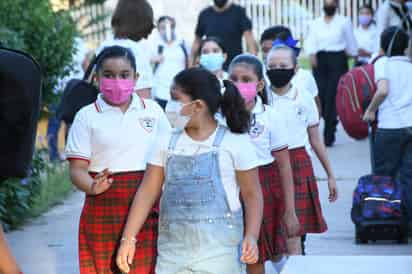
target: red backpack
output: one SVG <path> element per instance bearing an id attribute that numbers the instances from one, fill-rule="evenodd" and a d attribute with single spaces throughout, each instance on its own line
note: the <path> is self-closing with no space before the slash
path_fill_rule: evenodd
<path id="1" fill-rule="evenodd" d="M 349 136 L 355 139 L 363 139 L 368 137 L 368 124 L 362 120 L 365 111 L 372 99 L 376 91 L 376 86 L 374 76 L 374 62 L 363 66 L 355 67 L 341 77 L 338 84 L 336 99 L 336 110 L 344 129 Z"/>

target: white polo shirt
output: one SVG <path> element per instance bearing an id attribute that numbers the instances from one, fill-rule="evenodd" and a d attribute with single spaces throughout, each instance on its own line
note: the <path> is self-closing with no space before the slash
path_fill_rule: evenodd
<path id="1" fill-rule="evenodd" d="M 271 106 L 281 114 L 286 125 L 287 131 L 289 149 L 305 147 L 309 144 L 309 140 L 307 130 L 310 127 L 319 125 L 319 115 L 314 99 L 307 95 L 307 92 L 301 90 L 296 87 L 292 87 L 290 91 L 284 95 L 280 96 L 272 92 L 273 98 Z"/>
<path id="2" fill-rule="evenodd" d="M 117 107 L 110 106 L 103 100 L 100 94 L 96 102 L 83 108 L 77 113 L 69 133 L 66 149 L 67 159 L 81 159 L 89 162 L 89 171 L 94 172 L 100 172 L 106 168 L 113 172 L 138 171 L 145 170 L 149 154 L 155 147 L 161 135 L 169 134 L 171 128 L 168 121 L 161 108 L 153 100 L 143 100 L 135 94 L 134 94 L 128 110 L 124 113 Z"/>
<path id="3" fill-rule="evenodd" d="M 274 151 L 278 151 L 288 147 L 287 141 L 288 139 L 286 126 L 280 116 L 280 113 L 273 108 L 264 104 L 258 95 L 255 107 L 252 111 L 252 121 L 249 135 L 256 149 L 257 155 L 260 161 L 261 166 L 269 164 L 275 160 L 271 153 Z"/>
<path id="4" fill-rule="evenodd" d="M 406 56 L 388 57 L 379 58 L 374 65 L 375 73 L 375 81 L 386 80 L 389 82 L 389 93 L 388 95 L 379 107 L 377 118 L 378 118 L 378 127 L 384 129 L 396 129 L 408 127 L 412 127 L 412 64 Z"/>
<path id="5" fill-rule="evenodd" d="M 135 89 L 137 90 L 151 88 L 153 87 L 153 77 L 152 68 L 150 64 L 150 54 L 147 53 L 147 50 L 144 39 L 138 42 L 128 39 L 122 39 L 110 38 L 101 43 L 95 54 L 98 55 L 104 48 L 114 46 L 118 46 L 130 49 L 133 53 L 135 57 L 137 70 L 139 74 L 139 78 L 136 84 Z"/>

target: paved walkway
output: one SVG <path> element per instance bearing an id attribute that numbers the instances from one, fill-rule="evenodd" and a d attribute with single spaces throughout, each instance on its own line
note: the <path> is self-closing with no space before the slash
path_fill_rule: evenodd
<path id="1" fill-rule="evenodd" d="M 388 273 L 408 274 L 412 273 L 401 269 L 407 264 L 412 266 L 411 257 L 393 257 L 389 259 L 381 257 L 376 258 L 363 256 L 385 255 L 398 256 L 412 255 L 412 245 L 396 245 L 389 243 L 379 243 L 359 246 L 354 244 L 354 227 L 350 219 L 350 213 L 352 194 L 357 182 L 357 178 L 368 173 L 370 169 L 369 154 L 369 149 L 367 141 L 356 142 L 350 139 L 340 130 L 338 136 L 336 146 L 329 150 L 329 155 L 336 173 L 340 195 L 339 201 L 334 204 L 327 203 L 327 187 L 324 174 L 318 162 L 315 161 L 316 174 L 320 178 L 319 185 L 324 214 L 329 226 L 329 232 L 319 235 L 309 235 L 307 251 L 309 255 L 317 255 L 303 258 L 293 258 L 287 266 L 285 273 L 295 274 L 302 273 L 308 274 L 339 273 L 351 274 Z M 83 200 L 83 194 L 76 192 L 61 205 L 26 226 L 21 230 L 10 233 L 6 236 L 19 262 L 22 266 L 26 274 L 77 274 L 77 230 L 80 212 Z M 333 255 L 357 256 L 355 257 L 329 257 Z M 385 270 L 398 270 L 394 271 L 382 272 Z M 378 269 L 380 272 L 373 272 Z"/>

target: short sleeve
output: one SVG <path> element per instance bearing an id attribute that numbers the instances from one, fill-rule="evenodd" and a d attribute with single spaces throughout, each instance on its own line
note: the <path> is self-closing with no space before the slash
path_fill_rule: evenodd
<path id="1" fill-rule="evenodd" d="M 137 72 L 139 73 L 139 78 L 136 84 L 135 89 L 138 90 L 150 88 L 154 87 L 153 86 L 153 77 L 152 68 L 150 64 L 150 58 L 148 54 L 145 53 L 151 51 L 146 51 L 145 47 L 141 46 L 136 50 L 134 52 L 136 59 Z"/>
<path id="2" fill-rule="evenodd" d="M 287 136 L 287 128 L 285 123 L 283 119 L 279 116 L 281 114 L 273 110 L 271 110 L 270 114 L 269 121 L 271 121 L 269 131 L 270 129 L 270 141 L 271 151 L 278 151 L 284 149 L 288 147 Z"/>
<path id="3" fill-rule="evenodd" d="M 313 97 L 319 96 L 318 95 L 319 92 L 318 87 L 316 81 L 313 75 L 309 71 L 305 71 L 305 76 L 306 74 L 305 80 L 306 88 Z"/>
<path id="4" fill-rule="evenodd" d="M 243 33 L 247 31 L 253 30 L 252 29 L 252 23 L 249 17 L 247 16 L 245 8 L 241 7 L 240 8 L 239 12 L 240 16 L 240 28 L 242 32 Z"/>
<path id="5" fill-rule="evenodd" d="M 148 159 L 148 163 L 152 165 L 163 167 L 165 167 L 168 150 L 168 148 L 171 136 L 171 133 L 164 133 L 163 135 L 158 137 L 157 140 L 158 140 L 155 145 L 150 154 Z"/>
<path id="6" fill-rule="evenodd" d="M 319 124 L 319 114 L 314 98 L 312 98 L 308 96 L 304 96 L 303 101 L 304 99 L 307 111 L 307 127 L 311 127 L 316 126 Z"/>
<path id="7" fill-rule="evenodd" d="M 386 80 L 387 78 L 385 71 L 385 68 L 387 64 L 387 60 L 389 60 L 385 57 L 380 57 L 374 64 L 374 71 L 375 81 L 376 83 L 380 81 L 381 80 Z"/>
<path id="8" fill-rule="evenodd" d="M 346 42 L 346 49 L 348 54 L 352 56 L 357 56 L 358 54 L 358 44 L 354 34 L 353 27 L 353 26 L 350 20 L 346 18 L 345 19 L 344 27 L 344 31 Z"/>
<path id="9" fill-rule="evenodd" d="M 204 17 L 205 11 L 202 11 L 199 15 L 195 31 L 195 33 L 198 38 L 202 38 L 206 33 L 205 28 L 205 15 Z"/>
<path id="10" fill-rule="evenodd" d="M 316 29 L 315 25 L 315 21 L 314 21 L 309 24 L 306 40 L 305 38 L 305 51 L 307 55 L 309 55 L 316 54 L 318 50 L 317 40 L 316 38 L 315 29 Z"/>
<path id="11" fill-rule="evenodd" d="M 255 168 L 259 166 L 259 160 L 256 152 L 255 147 L 252 143 L 250 138 L 248 134 L 233 135 L 236 136 L 236 140 L 231 140 L 233 147 L 232 153 L 233 157 L 235 170 L 240 171 L 246 171 Z"/>
<path id="12" fill-rule="evenodd" d="M 66 155 L 68 160 L 84 160 L 90 162 L 92 148 L 91 150 L 91 136 L 90 127 L 87 120 L 86 114 L 84 111 L 80 111 L 80 112 L 76 114 L 74 121 L 70 129 L 67 141 L 66 150 Z"/>

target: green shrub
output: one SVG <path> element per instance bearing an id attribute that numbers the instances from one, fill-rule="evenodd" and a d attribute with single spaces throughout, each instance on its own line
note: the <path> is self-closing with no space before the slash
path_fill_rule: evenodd
<path id="1" fill-rule="evenodd" d="M 46 211 L 51 207 L 61 202 L 73 189 L 69 178 L 67 165 L 57 163 L 53 163 L 48 160 L 48 152 L 44 148 L 35 152 L 33 159 L 30 175 L 27 179 L 10 179 L 0 185 L 0 221 L 5 226 L 6 230 L 16 228 L 21 225 L 30 218 L 38 216 Z"/>
<path id="2" fill-rule="evenodd" d="M 71 67 L 72 57 L 74 49 L 73 46 L 76 29 L 75 25 L 70 16 L 66 11 L 54 12 L 48 0 L 0 0 L 0 25 L 2 29 L 0 32 L 0 42 L 4 44 L 29 53 L 38 61 L 41 66 L 43 75 L 43 92 L 42 99 L 43 107 L 47 107 L 50 103 L 54 103 L 57 98 L 53 91 L 59 79 L 69 74 Z"/>

